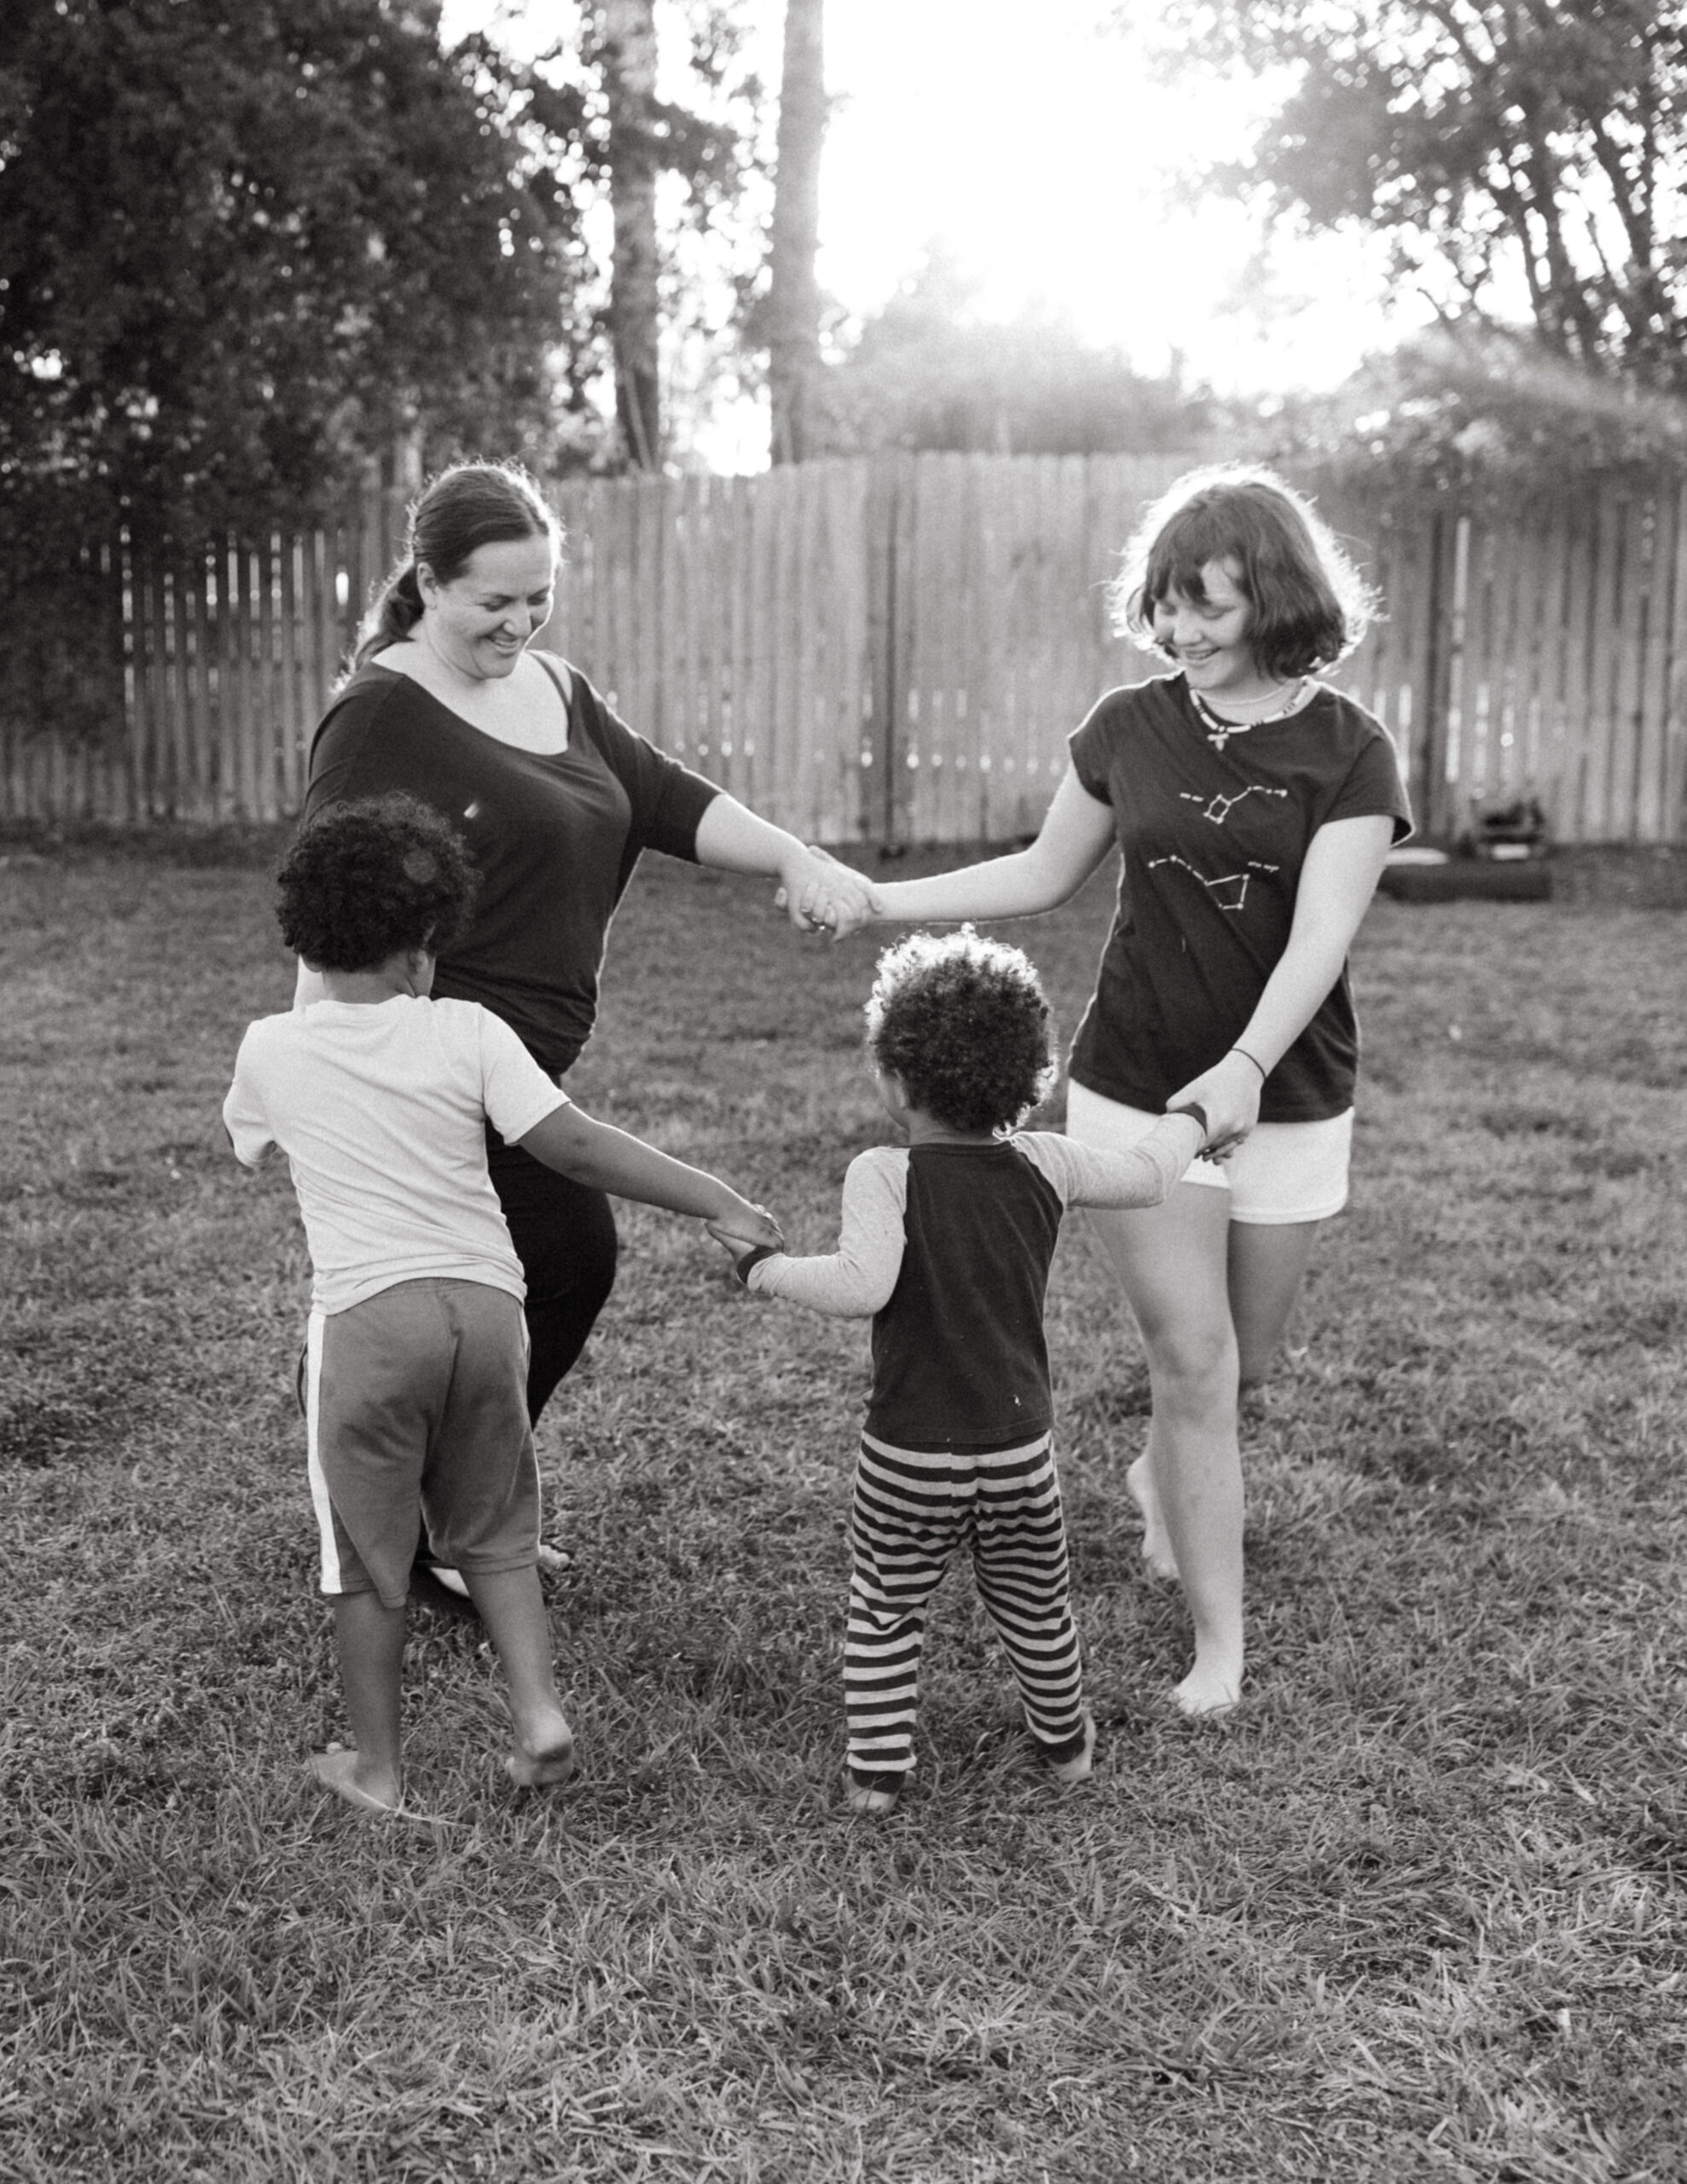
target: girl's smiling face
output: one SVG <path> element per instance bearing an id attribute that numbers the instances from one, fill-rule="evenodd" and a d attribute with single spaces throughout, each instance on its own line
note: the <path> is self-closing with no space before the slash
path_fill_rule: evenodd
<path id="1" fill-rule="evenodd" d="M 1212 700 L 1225 694 L 1244 699 L 1263 695 L 1270 686 L 1258 668 L 1246 636 L 1253 610 L 1238 582 L 1239 573 L 1232 562 L 1214 560 L 1201 569 L 1202 599 L 1191 599 L 1174 584 L 1153 606 L 1152 629 L 1156 646 L 1183 668 L 1191 688 Z"/>
<path id="2" fill-rule="evenodd" d="M 461 674 L 478 680 L 507 677 L 529 641 L 549 618 L 556 569 L 556 551 L 548 536 L 515 540 L 494 542 L 477 548 L 459 575 L 441 584 L 425 563 L 417 565 L 417 582 L 425 606 L 424 623 L 419 631 L 445 661 Z"/>

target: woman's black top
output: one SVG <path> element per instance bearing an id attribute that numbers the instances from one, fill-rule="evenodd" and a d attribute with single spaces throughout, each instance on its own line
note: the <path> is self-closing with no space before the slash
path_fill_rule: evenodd
<path id="1" fill-rule="evenodd" d="M 313 739 L 304 817 L 332 804 L 401 789 L 439 810 L 461 834 L 480 877 L 470 921 L 439 958 L 434 991 L 481 1002 L 514 1029 L 544 1070 L 559 1075 L 570 1066 L 589 1036 L 595 1018 L 599 975 L 612 916 L 640 855 L 646 847 L 693 860 L 698 822 L 718 789 L 629 729 L 577 671 L 571 671 L 566 751 L 545 757 L 513 748 L 477 729 L 407 675 L 369 664 L 357 671 L 339 693 Z"/>

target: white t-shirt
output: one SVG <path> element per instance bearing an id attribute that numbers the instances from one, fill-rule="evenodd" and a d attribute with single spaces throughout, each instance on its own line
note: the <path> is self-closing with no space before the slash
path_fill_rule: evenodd
<path id="1" fill-rule="evenodd" d="M 288 1158 L 314 1268 L 313 1308 L 335 1314 L 398 1282 L 436 1276 L 481 1281 L 525 1298 L 525 1281 L 488 1170 L 483 1124 L 489 1119 L 506 1142 L 519 1141 L 567 1099 L 506 1025 L 475 1002 L 397 996 L 376 1005 L 323 1000 L 252 1023 L 243 1038 L 223 1114 L 238 1159 L 253 1167 L 277 1144 Z"/>

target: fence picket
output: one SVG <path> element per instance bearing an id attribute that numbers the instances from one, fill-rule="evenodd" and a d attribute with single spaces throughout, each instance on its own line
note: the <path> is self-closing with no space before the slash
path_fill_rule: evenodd
<path id="1" fill-rule="evenodd" d="M 569 479 L 555 494 L 569 533 L 567 564 L 542 642 L 576 661 L 635 727 L 780 822 L 820 839 L 1007 839 L 1037 826 L 1064 762 L 1065 738 L 1101 689 L 1157 671 L 1151 656 L 1124 648 L 1110 629 L 1104 588 L 1144 507 L 1180 470 L 1178 458 L 893 456 L 784 467 L 763 477 Z M 1473 510 L 1308 475 L 1323 514 L 1373 573 L 1388 612 L 1338 677 L 1396 735 L 1423 831 L 1446 837 L 1485 799 L 1539 795 L 1560 840 L 1674 841 L 1687 828 L 1687 483 L 1586 478 L 1512 503 Z M 332 520 L 297 531 L 223 537 L 170 563 L 123 544 L 83 556 L 107 594 L 97 633 L 76 671 L 90 690 L 110 690 L 108 731 L 84 739 L 8 714 L 0 732 L 0 810 L 14 819 L 277 819 L 299 806 L 310 735 L 403 531 L 403 493 L 371 487 Z"/>

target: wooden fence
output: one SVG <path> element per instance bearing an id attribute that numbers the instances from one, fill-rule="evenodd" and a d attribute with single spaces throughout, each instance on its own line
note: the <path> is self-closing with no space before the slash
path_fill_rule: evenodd
<path id="1" fill-rule="evenodd" d="M 924 456 L 812 463 L 757 477 L 576 480 L 559 491 L 569 564 L 543 642 L 577 662 L 634 725 L 763 812 L 813 839 L 954 842 L 1010 839 L 1034 828 L 1064 764 L 1065 737 L 1100 690 L 1155 668 L 1110 632 L 1104 589 L 1142 508 L 1183 467 L 1177 458 Z M 1385 596 L 1388 615 L 1339 676 L 1395 735 L 1426 834 L 1454 836 L 1478 803 L 1537 795 L 1560 841 L 1672 842 L 1687 834 L 1687 496 L 1679 479 L 1607 477 L 1497 511 L 1383 497 L 1306 479 Z M 397 555 L 404 514 L 395 496 L 371 495 L 334 525 L 300 536 L 217 540 L 187 565 L 147 568 L 120 547 L 105 557 L 110 715 L 101 733 L 78 737 L 36 723 L 0 727 L 0 817 L 40 821 L 274 821 L 298 810 L 311 729 L 340 668 L 368 592 Z"/>

